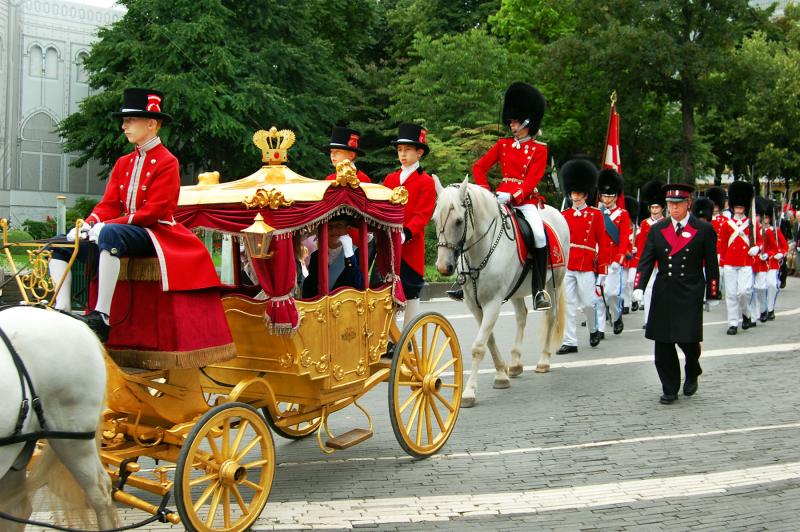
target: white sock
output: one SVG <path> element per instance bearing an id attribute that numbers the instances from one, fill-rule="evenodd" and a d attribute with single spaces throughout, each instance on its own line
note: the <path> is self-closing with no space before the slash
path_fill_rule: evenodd
<path id="1" fill-rule="evenodd" d="M 112 255 L 108 251 L 104 250 L 100 253 L 98 273 L 98 295 L 95 310 L 102 313 L 106 316 L 110 315 L 110 308 L 119 274 L 120 268 L 120 259 Z"/>
<path id="2" fill-rule="evenodd" d="M 71 303 L 71 271 L 67 269 L 68 263 L 62 260 L 52 258 L 49 262 L 49 270 L 53 285 L 54 290 L 63 276 L 66 275 L 59 291 L 55 296 L 55 301 L 54 308 L 61 311 L 72 312 Z"/>
<path id="3" fill-rule="evenodd" d="M 414 317 L 419 313 L 420 303 L 419 299 L 410 299 L 406 301 L 406 307 L 404 313 L 403 324 L 403 328 L 405 328 L 406 324 L 410 324 Z"/>

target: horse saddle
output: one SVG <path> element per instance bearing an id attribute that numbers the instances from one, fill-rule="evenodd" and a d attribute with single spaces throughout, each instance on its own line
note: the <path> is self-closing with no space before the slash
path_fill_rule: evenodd
<path id="1" fill-rule="evenodd" d="M 535 248 L 535 243 L 532 230 L 529 223 L 525 218 L 521 210 L 506 206 L 513 225 L 516 237 L 516 243 L 519 261 L 523 265 L 532 261 L 534 256 L 528 251 Z M 562 267 L 565 265 L 563 252 L 560 242 L 551 226 L 545 222 L 544 225 L 547 241 L 549 256 L 549 264 L 550 268 Z"/>

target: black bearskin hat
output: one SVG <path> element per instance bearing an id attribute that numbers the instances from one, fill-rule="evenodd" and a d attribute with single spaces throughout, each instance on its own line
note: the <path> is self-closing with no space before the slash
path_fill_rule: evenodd
<path id="1" fill-rule="evenodd" d="M 756 197 L 756 211 L 757 215 L 771 214 L 771 203 L 768 199 L 761 197 Z"/>
<path id="2" fill-rule="evenodd" d="M 596 167 L 591 161 L 581 158 L 576 158 L 566 162 L 561 168 L 560 174 L 564 184 L 565 193 L 569 195 L 572 191 L 583 192 L 591 197 L 596 189 L 598 176 Z"/>
<path id="3" fill-rule="evenodd" d="M 534 87 L 529 84 L 521 82 L 515 82 L 510 85 L 505 94 L 502 116 L 503 121 L 506 125 L 513 119 L 523 122 L 528 119 L 528 127 L 531 135 L 535 136 L 539 130 L 546 108 L 546 101 L 542 94 Z"/>
<path id="4" fill-rule="evenodd" d="M 710 222 L 713 216 L 714 202 L 707 198 L 702 197 L 695 200 L 692 205 L 692 213 L 698 218 L 703 219 Z"/>
<path id="5" fill-rule="evenodd" d="M 663 189 L 663 182 L 656 180 L 652 180 L 645 183 L 641 188 L 641 196 L 643 200 L 648 206 L 658 204 L 665 208 L 666 204 L 666 195 Z"/>
<path id="6" fill-rule="evenodd" d="M 639 220 L 641 221 L 647 219 L 651 215 L 648 202 L 640 199 L 639 204 Z"/>
<path id="7" fill-rule="evenodd" d="M 728 192 L 729 204 L 732 209 L 735 206 L 741 206 L 749 209 L 751 205 L 754 193 L 753 185 L 746 181 L 734 181 L 729 187 Z"/>
<path id="8" fill-rule="evenodd" d="M 720 210 L 724 208 L 725 191 L 720 187 L 714 186 L 706 190 L 706 197 L 714 203 Z"/>
<path id="9" fill-rule="evenodd" d="M 623 179 L 615 170 L 608 168 L 603 168 L 598 175 L 598 190 L 600 194 L 612 195 L 618 195 L 622 192 L 623 184 Z"/>
<path id="10" fill-rule="evenodd" d="M 638 225 L 639 221 L 639 217 L 640 211 L 639 202 L 634 198 L 629 196 L 625 196 L 625 210 L 628 211 L 630 218 L 632 222 Z"/>

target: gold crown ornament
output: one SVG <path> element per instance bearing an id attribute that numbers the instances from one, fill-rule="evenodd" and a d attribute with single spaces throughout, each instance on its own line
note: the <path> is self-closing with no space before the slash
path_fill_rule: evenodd
<path id="1" fill-rule="evenodd" d="M 295 135 L 293 131 L 285 129 L 279 130 L 274 126 L 269 130 L 259 130 L 253 136 L 253 143 L 262 150 L 262 162 L 271 165 L 279 165 L 286 162 L 288 149 L 295 143 Z"/>

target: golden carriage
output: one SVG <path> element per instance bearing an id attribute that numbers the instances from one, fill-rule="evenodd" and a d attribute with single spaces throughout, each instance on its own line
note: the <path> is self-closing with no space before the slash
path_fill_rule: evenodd
<path id="1" fill-rule="evenodd" d="M 249 177 L 222 184 L 214 174 L 200 175 L 200 184 L 182 188 L 176 219 L 204 234 L 213 251 L 231 271 L 211 305 L 220 303 L 236 351 L 209 364 L 178 355 L 174 363 L 145 349 L 122 349 L 112 330 L 108 346 L 107 410 L 104 415 L 101 458 L 111 477 L 116 501 L 163 517 L 190 530 L 245 530 L 258 519 L 268 500 L 276 464 L 272 432 L 296 440 L 315 434 L 320 449 L 326 453 L 352 446 L 372 436 L 372 418 L 357 400 L 382 382 L 388 382 L 389 415 L 396 438 L 406 452 L 417 458 L 434 454 L 445 444 L 455 425 L 461 401 L 462 369 L 460 348 L 452 326 L 441 314 L 423 313 L 399 331 L 394 315 L 404 302 L 398 273 L 405 190 L 359 183 L 351 164 L 341 165 L 334 181 L 311 180 L 295 174 L 284 164 L 294 135 L 273 129 L 256 133 L 254 140 L 263 152 L 263 166 Z M 364 288 L 329 289 L 327 265 L 327 220 L 342 212 L 361 222 L 355 234 Z M 111 321 L 134 332 L 142 329 L 147 310 L 137 313 L 131 293 L 160 294 L 157 277 L 145 259 L 133 259 L 121 269 L 120 283 L 129 283 L 128 290 L 116 289 Z M 320 248 L 319 296 L 306 300 L 294 300 L 298 242 L 301 234 L 317 234 Z M 62 282 L 41 278 L 46 266 L 17 279 L 27 301 L 46 301 Z M 366 426 L 335 436 L 329 428 L 328 417 L 352 404 L 363 412 Z M 171 495 L 178 512 L 162 512 L 167 496 Z M 48 255 L 35 248 L 30 253 L 41 263 Z M 221 239 L 229 244 L 217 253 L 214 244 Z M 381 359 L 388 352 L 393 362 Z M 374 247 L 374 257 L 365 251 Z"/>

